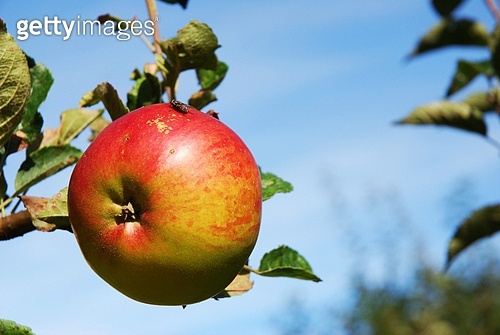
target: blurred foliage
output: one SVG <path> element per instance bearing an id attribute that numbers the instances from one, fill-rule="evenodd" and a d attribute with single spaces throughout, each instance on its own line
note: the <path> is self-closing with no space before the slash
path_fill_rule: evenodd
<path id="1" fill-rule="evenodd" d="M 294 300 L 290 303 L 279 325 L 279 334 L 284 335 L 342 334 L 347 335 L 481 335 L 500 334 L 500 268 L 490 263 L 488 267 L 468 275 L 447 275 L 427 267 L 416 270 L 414 281 L 405 287 L 400 287 L 392 280 L 376 287 L 363 280 L 358 280 L 354 290 L 354 301 L 350 308 L 337 313 L 323 306 L 319 312 L 313 312 L 301 302 Z"/>
<path id="2" fill-rule="evenodd" d="M 500 272 L 494 268 L 478 273 L 476 278 L 472 279 L 459 276 L 448 276 L 427 268 L 417 271 L 415 284 L 406 290 L 395 289 L 393 285 L 385 285 L 379 288 L 372 288 L 361 282 L 357 288 L 357 296 L 355 305 L 344 318 L 346 334 L 369 335 L 469 335 L 500 334 Z"/>

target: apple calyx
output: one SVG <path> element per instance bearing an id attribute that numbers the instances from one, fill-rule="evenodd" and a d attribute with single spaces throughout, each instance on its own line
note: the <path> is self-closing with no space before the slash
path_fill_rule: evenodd
<path id="1" fill-rule="evenodd" d="M 118 225 L 123 224 L 127 222 L 139 222 L 140 220 L 140 212 L 137 205 L 135 207 L 131 201 L 129 201 L 126 205 L 122 205 L 121 208 L 121 213 L 115 215 L 115 220 Z"/>

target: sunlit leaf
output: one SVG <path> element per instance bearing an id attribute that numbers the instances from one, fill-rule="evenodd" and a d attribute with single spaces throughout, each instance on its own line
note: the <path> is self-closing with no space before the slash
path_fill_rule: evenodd
<path id="1" fill-rule="evenodd" d="M 262 194 L 263 201 L 270 199 L 272 197 L 277 193 L 287 193 L 292 192 L 293 188 L 292 184 L 280 178 L 274 174 L 270 173 L 263 173 L 261 170 Z"/>
<path id="2" fill-rule="evenodd" d="M 240 270 L 239 274 L 233 279 L 233 280 L 225 289 L 225 290 L 217 294 L 214 299 L 226 298 L 241 295 L 247 292 L 253 287 L 253 283 L 250 279 L 250 271 L 245 267 Z"/>
<path id="3" fill-rule="evenodd" d="M 441 16 L 446 17 L 450 15 L 463 1 L 464 0 L 432 0 L 432 3 L 434 8 Z"/>
<path id="4" fill-rule="evenodd" d="M 111 84 L 107 82 L 103 82 L 97 86 L 94 90 L 86 93 L 82 97 L 79 103 L 80 107 L 87 107 L 92 106 L 102 101 L 104 106 L 110 115 L 112 120 L 115 120 L 129 112 L 129 109 L 127 108 L 119 97 L 117 92 Z"/>
<path id="5" fill-rule="evenodd" d="M 15 178 L 15 194 L 17 195 L 22 193 L 34 185 L 48 177 L 73 164 L 79 159 L 82 153 L 80 150 L 69 145 L 65 145 L 63 146 L 52 146 L 44 147 L 33 152 L 29 156 L 22 164 Z"/>
<path id="6" fill-rule="evenodd" d="M 51 198 L 45 198 L 30 196 L 21 196 L 21 199 L 26 208 L 29 212 L 32 218 L 34 226 L 40 231 L 48 232 L 57 229 L 62 229 L 71 231 L 71 227 L 68 215 L 67 204 L 67 188 L 65 188 Z"/>
<path id="7" fill-rule="evenodd" d="M 105 127 L 111 123 L 107 120 L 101 116 L 97 118 L 89 125 L 89 126 L 91 130 L 91 135 L 88 139 L 89 141 L 93 141 L 101 132 Z"/>
<path id="8" fill-rule="evenodd" d="M 490 36 L 487 28 L 478 22 L 466 19 L 457 20 L 451 19 L 443 19 L 422 37 L 416 48 L 412 53 L 411 56 L 415 56 L 427 52 L 449 46 L 488 46 L 490 40 Z"/>
<path id="9" fill-rule="evenodd" d="M 6 143 L 23 118 L 25 111 L 25 105 L 29 97 L 31 88 L 30 79 L 30 73 L 26 57 L 11 35 L 7 33 L 5 23 L 0 18 L 0 147 Z"/>
<path id="10" fill-rule="evenodd" d="M 306 280 L 311 280 L 315 282 L 321 281 L 321 279 L 314 274 L 311 267 L 304 257 L 294 250 L 286 246 L 283 245 L 265 254 L 261 260 L 259 268 L 256 273 L 263 276 L 274 277 L 287 277 Z"/>
<path id="11" fill-rule="evenodd" d="M 496 112 L 499 107 L 500 97 L 500 89 L 495 88 L 488 92 L 480 92 L 469 95 L 463 102 L 470 105 L 484 113 L 492 112 Z"/>
<path id="12" fill-rule="evenodd" d="M 494 69 L 490 60 L 479 62 L 471 62 L 463 60 L 460 60 L 457 65 L 457 68 L 451 83 L 447 91 L 447 97 L 455 93 L 463 88 L 467 85 L 480 74 L 484 75 L 488 78 L 492 78 L 495 74 Z"/>
<path id="13" fill-rule="evenodd" d="M 487 131 L 483 117 L 483 113 L 479 109 L 475 108 L 468 104 L 464 103 L 459 103 L 447 101 L 441 101 L 417 107 L 407 117 L 397 122 L 397 124 L 431 125 L 448 126 L 477 133 L 485 136 Z"/>
<path id="14" fill-rule="evenodd" d="M 18 324 L 13 321 L 0 319 L 0 334 L 5 335 L 35 335 L 32 331 L 32 329 L 28 327 L 21 325 Z"/>
<path id="15" fill-rule="evenodd" d="M 500 230 L 500 205 L 493 205 L 491 206 L 487 206 L 472 213 L 471 216 L 461 223 L 449 244 L 448 248 L 447 267 L 449 267 L 453 259 L 470 245 L 479 240 L 492 235 Z"/>
<path id="16" fill-rule="evenodd" d="M 61 114 L 61 123 L 59 129 L 59 136 L 57 140 L 57 145 L 63 145 L 68 144 L 82 132 L 86 128 L 99 117 L 103 114 L 103 110 L 72 109 L 66 111 Z"/>

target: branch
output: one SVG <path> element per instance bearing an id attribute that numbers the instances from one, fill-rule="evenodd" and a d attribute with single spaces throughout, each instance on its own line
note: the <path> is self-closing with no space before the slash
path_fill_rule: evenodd
<path id="1" fill-rule="evenodd" d="M 500 21 L 500 11 L 494 0 L 485 0 L 485 2 L 490 11 L 494 17 L 497 21 Z"/>
<path id="2" fill-rule="evenodd" d="M 163 58 L 163 53 L 160 44 L 161 40 L 160 33 L 158 25 L 159 17 L 156 0 L 145 0 L 148 11 L 149 19 L 155 22 L 154 31 L 153 35 L 154 41 L 153 48 L 155 56 L 159 56 L 159 57 Z M 168 85 L 165 89 L 168 96 L 169 100 L 175 99 L 175 89 L 169 86 Z M 165 74 L 161 71 L 163 82 L 167 81 L 166 80 Z"/>
<path id="3" fill-rule="evenodd" d="M 22 236 L 26 233 L 33 231 L 36 229 L 32 222 L 31 216 L 27 210 L 26 210 L 0 218 L 0 240 L 7 240 Z"/>

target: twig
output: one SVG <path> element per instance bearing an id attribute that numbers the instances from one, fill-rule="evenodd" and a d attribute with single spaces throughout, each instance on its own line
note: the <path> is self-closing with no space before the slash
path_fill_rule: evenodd
<path id="1" fill-rule="evenodd" d="M 154 26 L 153 39 L 154 37 L 154 46 L 155 50 L 154 53 L 158 55 L 162 55 L 162 53 L 160 45 L 160 41 L 161 41 L 159 29 L 157 24 L 159 16 L 158 14 L 158 10 L 156 4 L 156 0 L 146 0 L 146 4 L 148 11 L 149 19 L 155 23 Z"/>
<path id="2" fill-rule="evenodd" d="M 158 25 L 159 17 L 156 0 L 146 0 L 146 4 L 148 11 L 149 19 L 155 23 L 153 35 L 154 41 L 153 48 L 154 46 L 154 54 L 159 57 L 163 58 L 163 53 L 160 44 L 161 40 L 160 33 Z M 166 86 L 165 89 L 168 96 L 169 101 L 175 99 L 175 90 L 169 86 Z M 165 73 L 161 72 L 163 82 L 166 82 L 166 78 Z"/>
<path id="3" fill-rule="evenodd" d="M 7 240 L 22 236 L 26 233 L 36 230 L 32 222 L 31 216 L 27 210 L 23 211 L 0 218 L 0 240 Z"/>
<path id="4" fill-rule="evenodd" d="M 494 17 L 497 21 L 500 21 L 500 11 L 495 1 L 496 0 L 485 0 L 485 2 L 490 11 Z"/>

